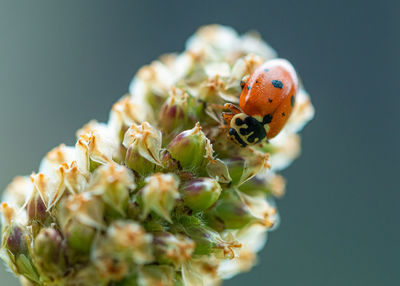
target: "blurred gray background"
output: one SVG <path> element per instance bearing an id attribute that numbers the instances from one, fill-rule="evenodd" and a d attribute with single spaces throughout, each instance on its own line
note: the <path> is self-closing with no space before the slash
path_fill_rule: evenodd
<path id="1" fill-rule="evenodd" d="M 183 51 L 185 39 L 201 25 L 212 23 L 231 25 L 240 32 L 255 29 L 283 56 L 292 62 L 300 74 L 316 108 L 316 117 L 302 133 L 303 141 L 303 154 L 285 173 L 288 179 L 287 195 L 277 202 L 282 219 L 278 230 L 270 234 L 269 242 L 261 254 L 259 264 L 253 271 L 229 281 L 225 285 L 400 285 L 399 262 L 400 249 L 399 208 L 400 190 L 398 181 L 399 171 L 399 95 L 400 8 L 399 1 L 209 1 L 4 1 L 0 0 L 0 185 L 3 190 L 15 175 L 28 174 L 37 169 L 40 159 L 53 147 L 62 142 L 73 145 L 75 130 L 91 119 L 106 121 L 111 105 L 127 91 L 129 82 L 138 68 L 166 52 Z M 0 285 L 17 285 L 16 280 L 1 267 Z"/>

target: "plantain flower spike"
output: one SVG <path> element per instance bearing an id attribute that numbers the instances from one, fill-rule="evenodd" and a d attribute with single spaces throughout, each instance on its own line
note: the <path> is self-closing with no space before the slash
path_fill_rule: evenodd
<path id="1" fill-rule="evenodd" d="M 91 286 L 95 285 L 134 286 L 207 286 L 220 285 L 224 280 L 252 269 L 257 263 L 257 253 L 264 247 L 268 233 L 277 228 L 280 221 L 276 200 L 285 194 L 287 180 L 281 174 L 301 153 L 301 138 L 299 133 L 315 114 L 310 97 L 299 79 L 296 95 L 288 99 L 284 108 L 290 108 L 282 128 L 274 139 L 255 141 L 249 137 L 263 136 L 250 129 L 260 118 L 241 112 L 239 99 L 248 77 L 266 62 L 276 59 L 278 54 L 254 32 L 239 35 L 233 28 L 217 25 L 210 25 L 201 28 L 189 38 L 182 53 L 165 55 L 141 68 L 134 77 L 126 94 L 112 106 L 108 122 L 103 123 L 93 120 L 77 131 L 75 144 L 71 147 L 61 144 L 49 152 L 43 159 L 38 170 L 29 176 L 16 177 L 4 191 L 0 207 L 1 229 L 0 257 L 24 286 Z M 265 133 L 273 127 L 272 118 L 265 117 Z"/>

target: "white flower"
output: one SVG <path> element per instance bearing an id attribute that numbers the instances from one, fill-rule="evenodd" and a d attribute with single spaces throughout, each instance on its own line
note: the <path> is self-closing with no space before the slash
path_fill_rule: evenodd
<path id="1" fill-rule="evenodd" d="M 275 137 L 270 140 L 270 148 L 272 148 L 273 152 L 271 155 L 270 160 L 271 170 L 278 171 L 287 168 L 291 163 L 295 159 L 300 155 L 300 137 L 295 133 L 290 133 L 284 129 Z"/>
<path id="2" fill-rule="evenodd" d="M 292 113 L 285 127 L 285 129 L 291 132 L 296 133 L 302 130 L 305 125 L 309 121 L 314 117 L 315 111 L 308 94 L 304 89 L 305 88 L 300 88 L 296 96 L 296 100 L 294 108 Z"/>
<path id="3" fill-rule="evenodd" d="M 83 173 L 78 169 L 76 158 L 76 151 L 74 147 L 66 146 L 63 143 L 49 152 L 42 161 L 39 168 L 39 172 L 43 174 L 48 178 L 53 179 L 58 178 L 59 181 L 63 177 L 63 182 L 69 191 L 76 193 L 82 192 L 86 186 L 87 180 Z M 63 194 L 61 192 L 57 199 Z"/>
<path id="4" fill-rule="evenodd" d="M 86 190 L 86 191 L 98 196 L 109 206 L 122 215 L 125 214 L 129 199 L 129 192 L 137 187 L 134 182 L 134 177 L 131 171 L 125 167 L 114 163 L 110 163 L 96 169 Z"/>
<path id="5" fill-rule="evenodd" d="M 138 72 L 132 82 L 129 89 L 131 95 L 136 99 L 140 101 L 146 102 L 146 97 L 152 94 L 160 96 L 167 96 L 169 88 L 176 82 L 176 77 L 170 69 L 160 61 L 153 61 L 150 65 L 142 67 Z"/>
<path id="6" fill-rule="evenodd" d="M 164 174 L 158 173 L 145 179 L 146 184 L 144 188 L 141 190 L 144 207 L 143 211 L 145 216 L 152 210 L 165 219 L 171 223 L 170 213 L 175 205 L 175 201 L 180 197 L 178 190 L 179 184 L 179 179 L 175 175 L 171 174 Z"/>
<path id="7" fill-rule="evenodd" d="M 110 246 L 115 252 L 120 252 L 124 253 L 132 258 L 136 263 L 141 264 L 150 263 L 153 259 L 152 249 L 151 247 L 152 239 L 152 235 L 146 233 L 144 228 L 139 224 L 135 222 L 131 221 L 121 221 L 123 220 L 114 222 L 108 229 L 107 234 L 107 244 L 109 244 L 104 247 Z"/>
<path id="8" fill-rule="evenodd" d="M 106 124 L 95 122 L 97 121 L 91 121 L 81 129 L 77 133 L 78 140 L 75 147 L 76 149 L 76 157 L 79 170 L 85 175 L 89 174 L 93 163 L 102 164 L 110 163 L 119 150 L 120 144 L 117 137 L 115 135 Z"/>
<path id="9" fill-rule="evenodd" d="M 132 124 L 125 134 L 123 144 L 127 149 L 131 148 L 137 150 L 142 157 L 155 164 L 161 165 L 160 155 L 162 140 L 162 135 L 160 131 L 152 126 L 146 122 L 144 122 L 140 125 Z"/>
<path id="10" fill-rule="evenodd" d="M 64 177 L 65 173 L 65 169 L 61 166 L 60 166 L 57 172 L 53 173 L 51 177 L 43 173 L 39 173 L 37 174 L 33 173 L 30 178 L 36 190 L 39 194 L 43 202 L 48 210 L 52 208 L 59 200 L 62 196 L 65 190 Z"/>
<path id="11" fill-rule="evenodd" d="M 229 56 L 239 45 L 239 39 L 238 35 L 235 30 L 230 27 L 218 25 L 208 25 L 200 28 L 194 35 L 190 37 L 186 43 L 186 50 L 188 50 L 197 53 L 204 52 L 209 59 L 215 61 L 221 60 L 220 61 L 224 60 L 224 57 Z"/>
<path id="12" fill-rule="evenodd" d="M 250 149 L 244 149 L 246 150 L 241 150 L 242 155 L 243 153 L 243 158 L 246 158 L 244 164 L 243 172 L 238 184 L 239 186 L 246 182 L 264 170 L 270 168 L 269 160 L 270 156 L 269 153 L 264 153 L 256 150 Z"/>
<path id="13" fill-rule="evenodd" d="M 59 169 L 60 165 L 64 164 L 70 165 L 76 160 L 75 149 L 76 148 L 68 146 L 61 144 L 47 153 L 40 163 L 39 172 L 47 175 L 51 177 L 57 174 Z"/>
<path id="14" fill-rule="evenodd" d="M 256 54 L 260 56 L 266 61 L 277 57 L 277 54 L 275 50 L 266 43 L 265 43 L 257 32 L 250 32 L 243 35 L 240 42 L 241 44 L 241 50 L 242 50 L 244 54 L 252 54 L 250 53 Z"/>
<path id="15" fill-rule="evenodd" d="M 141 268 L 139 272 L 138 279 L 138 286 L 175 286 L 174 277 L 174 271 L 172 267 L 167 265 L 149 265 Z"/>
<path id="16" fill-rule="evenodd" d="M 229 64 L 225 63 L 210 63 L 205 66 L 205 71 L 207 76 L 210 77 L 217 77 L 215 76 L 224 77 L 228 77 L 230 74 L 230 68 Z"/>
<path id="17" fill-rule="evenodd" d="M 256 224 L 250 224 L 245 228 L 240 230 L 236 230 L 231 232 L 235 237 L 242 245 L 240 252 L 234 259 L 228 259 L 222 260 L 220 264 L 218 269 L 218 273 L 222 279 L 229 279 L 240 273 L 249 271 L 256 264 L 257 260 L 257 254 L 265 245 L 267 241 L 267 234 L 268 228 L 260 224 L 254 223 Z"/>
<path id="18" fill-rule="evenodd" d="M 220 284 L 221 280 L 220 276 L 218 274 L 218 268 L 221 260 L 216 258 L 215 256 L 210 255 L 208 256 L 201 256 L 197 258 L 192 259 L 183 264 L 181 271 L 183 280 L 185 286 L 216 286 Z"/>
<path id="19" fill-rule="evenodd" d="M 255 264 L 257 260 L 257 254 L 244 247 L 241 251 L 239 256 L 234 259 L 221 261 L 218 271 L 219 276 L 223 279 L 229 279 L 241 273 L 250 271 Z"/>
<path id="20" fill-rule="evenodd" d="M 20 207 L 24 206 L 25 204 L 29 199 L 30 198 L 33 191 L 34 187 L 29 177 L 22 177 L 18 176 L 13 179 L 13 180 L 7 187 L 4 191 L 2 198 L 2 201 L 4 201 L 12 205 Z"/>
<path id="21" fill-rule="evenodd" d="M 119 138 L 125 133 L 126 129 L 133 124 L 139 124 L 145 121 L 153 121 L 153 112 L 149 105 L 144 103 L 143 101 L 133 100 L 130 94 L 128 94 L 121 98 L 118 102 L 114 104 L 110 113 L 110 116 L 108 124 L 109 125 L 109 129 L 113 131 L 116 137 Z"/>
<path id="22" fill-rule="evenodd" d="M 103 211 L 104 207 L 100 199 L 94 195 L 88 192 L 83 192 L 85 193 L 71 195 L 65 200 L 64 204 L 63 209 L 65 213 L 63 219 L 66 222 L 72 218 L 76 219 L 83 224 L 99 229 L 104 229 L 103 215 Z"/>

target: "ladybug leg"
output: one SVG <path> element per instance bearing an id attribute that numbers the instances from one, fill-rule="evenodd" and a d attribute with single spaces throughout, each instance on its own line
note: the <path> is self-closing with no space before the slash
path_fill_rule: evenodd
<path id="1" fill-rule="evenodd" d="M 225 108 L 224 105 L 220 104 L 212 103 L 208 103 L 208 106 L 216 110 L 221 110 Z"/>
<path id="2" fill-rule="evenodd" d="M 229 110 L 235 114 L 242 113 L 241 109 L 235 105 L 231 103 L 227 103 L 224 105 L 224 109 L 225 109 Z"/>
<path id="3" fill-rule="evenodd" d="M 222 115 L 224 120 L 227 125 L 230 125 L 230 123 L 232 119 L 235 115 L 235 114 L 228 112 L 230 113 L 226 112 L 223 112 Z"/>
<path id="4" fill-rule="evenodd" d="M 228 112 L 223 112 L 222 115 L 226 124 L 229 125 L 233 117 L 238 114 L 243 112 L 238 107 L 233 104 L 229 103 L 226 103 L 223 107 L 223 109 L 228 110 L 230 111 Z"/>

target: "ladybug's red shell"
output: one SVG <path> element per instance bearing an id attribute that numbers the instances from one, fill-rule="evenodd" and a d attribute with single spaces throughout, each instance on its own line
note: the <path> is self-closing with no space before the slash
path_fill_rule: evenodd
<path id="1" fill-rule="evenodd" d="M 281 59 L 276 59 L 267 62 L 260 66 L 251 74 L 244 87 L 240 96 L 240 106 L 244 113 L 253 117 L 257 117 L 262 118 L 267 115 L 272 116 L 272 120 L 268 125 L 269 129 L 266 135 L 268 139 L 275 137 L 281 130 L 290 116 L 294 106 L 298 85 L 298 79 L 295 71 L 293 67 L 288 61 Z"/>

